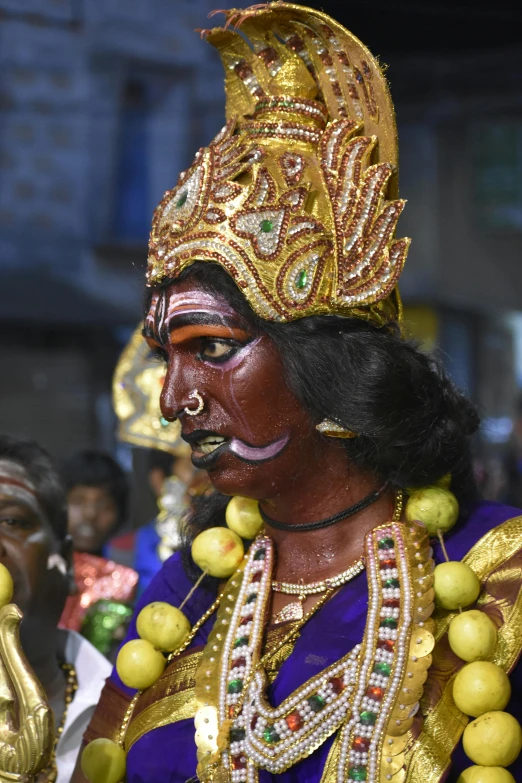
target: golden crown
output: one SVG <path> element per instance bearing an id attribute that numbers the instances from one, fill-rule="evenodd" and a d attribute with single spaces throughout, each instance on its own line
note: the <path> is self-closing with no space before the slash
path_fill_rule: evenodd
<path id="1" fill-rule="evenodd" d="M 113 406 L 119 421 L 118 437 L 122 441 L 138 446 L 166 451 L 176 456 L 188 455 L 191 449 L 181 438 L 179 421 L 169 422 L 163 418 L 159 404 L 159 394 L 164 383 L 166 370 L 164 366 L 151 361 L 150 351 L 142 335 L 143 324 L 139 323 L 122 353 L 114 372 L 112 388 L 113 392 Z"/>
<path id="2" fill-rule="evenodd" d="M 410 240 L 393 238 L 405 202 L 397 198 L 397 140 L 394 111 L 386 81 L 375 59 L 359 40 L 320 11 L 282 2 L 229 11 L 225 27 L 203 32 L 207 39 L 219 50 L 225 70 L 227 124 L 209 146 L 198 151 L 192 167 L 181 174 L 176 188 L 167 192 L 155 212 L 150 240 L 147 279 L 151 287 L 177 275 L 196 260 L 219 263 L 234 279 L 257 314 L 267 320 L 286 321 L 310 315 L 333 314 L 365 318 L 380 325 L 402 317 L 397 282 L 405 262 Z"/>

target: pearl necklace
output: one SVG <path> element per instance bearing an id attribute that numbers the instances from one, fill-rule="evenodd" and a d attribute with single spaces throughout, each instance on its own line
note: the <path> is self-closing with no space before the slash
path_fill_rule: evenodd
<path id="1" fill-rule="evenodd" d="M 283 607 L 273 620 L 274 624 L 279 624 L 291 620 L 301 620 L 304 615 L 304 603 L 309 595 L 323 594 L 327 591 L 335 589 L 345 584 L 364 570 L 364 560 L 361 558 L 340 574 L 324 580 L 307 584 L 289 583 L 272 580 L 272 590 L 283 594 L 292 595 L 299 595 L 298 600 L 290 603 Z"/>
<path id="2" fill-rule="evenodd" d="M 347 569 L 336 576 L 327 578 L 323 580 L 305 584 L 284 582 L 280 581 L 272 580 L 272 591 L 284 594 L 306 596 L 323 593 L 328 589 L 336 588 L 345 584 L 364 570 L 364 560 L 361 558 L 354 563 Z"/>
<path id="3" fill-rule="evenodd" d="M 403 526 L 393 522 L 371 532 L 366 541 L 370 595 L 367 627 L 362 645 L 357 645 L 340 660 L 306 682 L 277 707 L 272 707 L 266 696 L 268 681 L 260 654 L 266 614 L 270 599 L 274 553 L 272 540 L 262 535 L 251 545 L 241 584 L 221 651 L 219 670 L 219 693 L 216 718 L 212 719 L 212 705 L 204 706 L 196 723 L 202 740 L 203 720 L 218 738 L 214 751 L 206 750 L 210 770 L 220 766 L 225 767 L 232 783 L 256 783 L 259 767 L 278 775 L 310 754 L 337 730 L 342 729 L 342 742 L 337 780 L 378 780 L 378 760 L 383 734 L 392 714 L 399 689 L 404 676 L 412 615 L 411 556 L 407 554 L 403 538 Z M 204 762 L 198 772 L 201 780 L 206 780 Z"/>
<path id="4" fill-rule="evenodd" d="M 277 624 L 292 620 L 301 620 L 304 615 L 304 604 L 308 596 L 324 593 L 327 589 L 334 589 L 342 586 L 355 577 L 364 570 L 364 559 L 360 558 L 347 569 L 333 577 L 307 584 L 294 583 L 272 580 L 272 591 L 288 595 L 298 595 L 299 599 L 286 605 L 275 617 L 273 623 Z M 404 496 L 402 490 L 397 490 L 392 518 L 394 522 L 400 520 L 402 513 Z"/>

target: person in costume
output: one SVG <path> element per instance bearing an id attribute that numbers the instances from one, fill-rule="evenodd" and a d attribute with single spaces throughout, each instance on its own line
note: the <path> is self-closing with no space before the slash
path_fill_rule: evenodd
<path id="1" fill-rule="evenodd" d="M 401 305 L 397 285 L 410 240 L 394 238 L 403 203 L 397 192 L 397 137 L 388 87 L 375 59 L 355 37 L 320 11 L 280 2 L 227 13 L 226 26 L 203 33 L 220 52 L 226 73 L 227 125 L 165 196 L 155 213 L 150 243 L 144 338 L 167 363 L 160 404 L 165 421 L 178 420 L 196 467 L 207 470 L 216 492 L 199 500 L 185 528 L 183 549 L 168 559 L 140 600 L 127 638 L 86 735 L 86 746 L 72 781 L 140 783 L 340 783 L 360 781 L 405 783 L 507 783 L 522 779 L 520 711 L 522 520 L 517 509 L 479 501 L 471 469 L 470 441 L 478 426 L 477 413 L 433 360 L 401 337 Z"/>
<path id="2" fill-rule="evenodd" d="M 56 471 L 47 453 L 33 441 L 19 440 L 2 435 L 0 441 L 0 563 L 10 572 L 14 585 L 14 599 L 24 615 L 20 633 L 24 651 L 42 686 L 54 717 L 48 761 L 37 777 L 38 783 L 66 783 L 70 780 L 84 731 L 89 722 L 103 685 L 111 670 L 109 662 L 85 639 L 73 631 L 59 630 L 58 622 L 67 597 L 74 584 L 71 559 L 71 541 L 67 533 L 65 494 Z M 11 713 L 14 697 L 2 681 L 2 713 L 0 758 L 5 762 L 6 756 L 4 743 L 12 727 L 20 725 Z M 2 672 L 13 673 L 8 660 L 3 656 Z M 18 736 L 17 747 L 24 747 L 24 738 Z M 21 724 L 31 724 L 31 718 Z"/>
<path id="3" fill-rule="evenodd" d="M 116 562 L 110 556 L 110 539 L 126 523 L 129 490 L 127 480 L 121 467 L 107 454 L 92 450 L 86 450 L 74 454 L 63 466 L 62 474 L 67 494 L 68 528 L 74 547 L 73 557 L 76 591 L 67 600 L 60 622 L 60 626 L 80 632 L 105 655 L 110 656 L 115 650 L 124 636 L 132 614 L 132 605 L 138 580 L 137 572 L 128 566 Z"/>

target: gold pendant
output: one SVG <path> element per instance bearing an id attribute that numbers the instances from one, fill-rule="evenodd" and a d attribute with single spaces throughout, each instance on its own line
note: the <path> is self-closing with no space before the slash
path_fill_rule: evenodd
<path id="1" fill-rule="evenodd" d="M 274 619 L 274 624 L 278 624 L 284 622 L 294 620 L 301 620 L 304 615 L 303 605 L 306 598 L 306 596 L 300 596 L 298 600 L 288 604 L 278 613 Z"/>

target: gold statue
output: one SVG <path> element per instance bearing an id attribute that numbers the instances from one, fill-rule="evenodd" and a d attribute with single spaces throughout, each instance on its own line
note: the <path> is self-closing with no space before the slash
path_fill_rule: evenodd
<path id="1" fill-rule="evenodd" d="M 0 610 L 0 781 L 18 781 L 22 783 L 29 783 L 49 764 L 55 735 L 53 714 L 43 689 L 31 668 L 22 650 L 19 637 L 19 626 L 22 619 L 22 612 L 13 604 L 8 604 Z"/>

